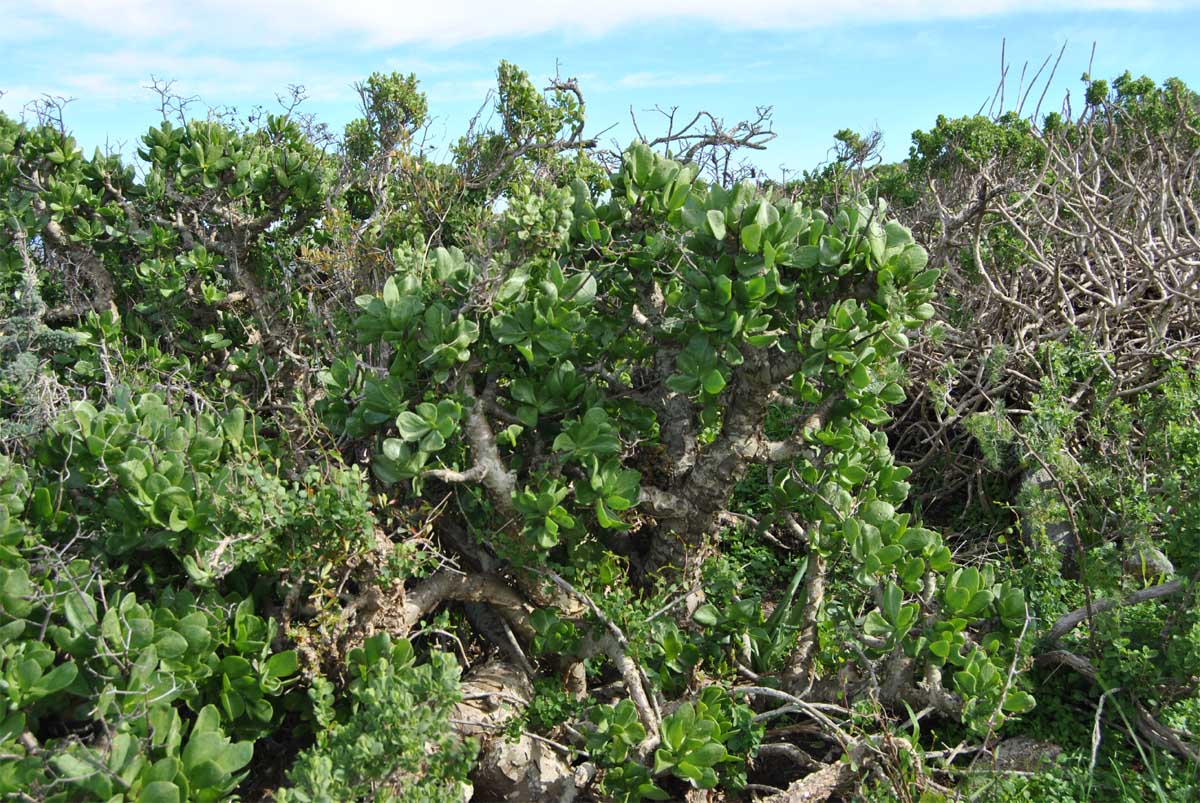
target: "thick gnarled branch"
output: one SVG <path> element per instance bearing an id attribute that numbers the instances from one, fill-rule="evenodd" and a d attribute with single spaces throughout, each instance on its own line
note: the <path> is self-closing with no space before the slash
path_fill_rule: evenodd
<path id="1" fill-rule="evenodd" d="M 514 515 L 512 497 L 516 487 L 516 475 L 505 463 L 498 450 L 494 433 L 486 416 L 489 405 L 494 400 L 495 388 L 490 386 L 478 396 L 468 380 L 463 385 L 463 392 L 473 403 L 468 413 L 465 432 L 480 479 L 488 490 L 494 504 L 506 515 Z"/>

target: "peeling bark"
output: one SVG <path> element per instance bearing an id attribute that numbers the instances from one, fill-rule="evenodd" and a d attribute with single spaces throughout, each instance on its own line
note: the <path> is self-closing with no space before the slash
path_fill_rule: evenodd
<path id="1" fill-rule="evenodd" d="M 681 578 L 689 587 L 696 584 L 700 566 L 707 555 L 711 535 L 716 531 L 718 516 L 726 507 L 735 486 L 746 471 L 748 445 L 759 438 L 770 403 L 770 392 L 773 386 L 771 368 L 766 352 L 754 349 L 735 372 L 725 407 L 726 415 L 721 432 L 714 441 L 699 452 L 692 468 L 671 491 L 683 504 L 671 506 L 669 514 L 658 521 L 659 527 L 651 546 L 648 562 L 650 571 L 666 570 Z"/>
<path id="2" fill-rule="evenodd" d="M 819 551 L 813 547 L 809 554 L 805 580 L 806 596 L 798 642 L 787 662 L 788 672 L 786 679 L 789 687 L 803 694 L 811 688 L 813 680 L 813 666 L 818 645 L 817 619 L 824 596 L 826 573 L 825 562 Z"/>
<path id="3" fill-rule="evenodd" d="M 515 515 L 512 503 L 512 496 L 516 486 L 516 476 L 507 466 L 499 454 L 494 435 L 486 416 L 489 402 L 494 400 L 494 388 L 488 388 L 482 395 L 478 395 L 468 380 L 463 384 L 464 394 L 474 402 L 467 419 L 465 434 L 471 446 L 475 468 L 498 510 L 509 516 Z"/>
<path id="4" fill-rule="evenodd" d="M 835 794 L 847 788 L 855 777 L 855 773 L 848 764 L 839 762 L 825 765 L 820 769 L 791 784 L 784 793 L 767 798 L 763 803 L 817 803 L 827 800 Z"/>
<path id="5" fill-rule="evenodd" d="M 559 748 L 525 733 L 513 741 L 505 735 L 505 725 L 521 714 L 533 696 L 533 686 L 523 671 L 506 662 L 492 661 L 471 671 L 462 682 L 463 701 L 456 706 L 452 722 L 461 734 L 479 739 L 482 749 L 471 775 L 476 800 L 497 801 L 573 801 L 577 795 L 575 773 Z"/>

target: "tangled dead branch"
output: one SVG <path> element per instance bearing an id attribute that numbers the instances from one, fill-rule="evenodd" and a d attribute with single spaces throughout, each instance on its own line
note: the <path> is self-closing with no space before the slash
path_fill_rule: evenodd
<path id="1" fill-rule="evenodd" d="M 1099 354 L 1112 394 L 1127 399 L 1161 383 L 1170 365 L 1200 362 L 1200 200 L 1200 130 L 1194 97 L 1188 90 L 1169 86 L 1159 94 L 1094 96 L 1076 120 L 1036 126 L 1009 115 L 996 121 L 997 137 L 1010 136 L 1019 144 L 978 149 L 969 130 L 948 131 L 939 151 L 909 165 L 922 182 L 915 205 L 899 213 L 931 244 L 931 261 L 947 270 L 939 336 L 923 339 L 908 356 L 915 375 L 911 405 L 892 427 L 899 457 L 940 482 L 926 490 L 926 499 L 946 496 L 971 481 L 982 466 L 966 426 L 972 416 L 998 412 L 1021 416 L 1049 370 L 1045 347 L 1074 341 Z M 1090 390 L 1086 383 L 1075 390 L 1081 398 Z"/>

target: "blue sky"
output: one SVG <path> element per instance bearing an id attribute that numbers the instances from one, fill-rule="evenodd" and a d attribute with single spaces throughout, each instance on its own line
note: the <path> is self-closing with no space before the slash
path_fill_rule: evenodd
<path id="1" fill-rule="evenodd" d="M 680 115 L 706 108 L 730 122 L 751 115 L 756 105 L 773 105 L 778 139 L 754 160 L 769 172 L 812 167 L 827 158 L 833 132 L 843 128 L 883 130 L 887 158 L 904 158 L 913 129 L 930 127 L 937 115 L 970 115 L 989 99 L 1000 75 L 1001 41 L 1006 40 L 1010 65 L 1009 104 L 1026 60 L 1032 73 L 1046 56 L 1068 46 L 1042 111 L 1059 107 L 1065 90 L 1076 90 L 1095 43 L 1094 75 L 1109 78 L 1127 69 L 1160 80 L 1175 75 L 1200 88 L 1200 2 L 1144 0 L 987 0 L 953 3 L 924 0 L 740 0 L 612 0 L 594 5 L 528 0 L 492 4 L 457 0 L 410 2 L 306 0 L 96 0 L 0 0 L 0 110 L 17 116 L 26 102 L 45 94 L 73 97 L 66 121 L 84 147 L 129 144 L 157 118 L 157 101 L 145 87 L 151 75 L 174 80 L 180 94 L 200 96 L 206 104 L 238 107 L 267 106 L 290 84 L 304 84 L 310 97 L 305 107 L 338 129 L 356 114 L 352 83 L 377 70 L 415 72 L 428 94 L 436 139 L 453 140 L 485 99 L 499 59 L 514 61 L 540 80 L 557 72 L 578 78 L 588 100 L 590 132 L 618 126 L 606 136 L 626 143 L 633 133 L 628 121 L 631 106 L 647 133 L 655 129 L 654 107 L 679 107 Z"/>

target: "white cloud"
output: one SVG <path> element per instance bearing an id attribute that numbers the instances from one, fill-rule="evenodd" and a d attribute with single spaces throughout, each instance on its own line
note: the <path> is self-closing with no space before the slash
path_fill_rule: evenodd
<path id="1" fill-rule="evenodd" d="M 24 0 L 0 0 L 0 17 L 7 25 L 42 26 L 50 16 L 67 25 L 129 37 L 185 42 L 192 46 L 295 44 L 336 40 L 366 49 L 418 43 L 448 46 L 470 41 L 557 32 L 595 36 L 628 25 L 668 25 L 680 22 L 702 22 L 738 29 L 801 29 L 837 25 L 979 18 L 1024 12 L 1166 9 L 1197 6 L 1196 0 L 978 0 L 954 2 L 935 0 L 747 0 L 738 4 L 722 0 L 610 0 L 593 9 L 557 0 L 511 0 L 502 4 L 451 0 L 431 2 L 294 0 L 55 0 L 32 4 Z"/>
<path id="2" fill-rule="evenodd" d="M 70 94 L 65 88 L 55 87 L 37 87 L 30 85 L 0 86 L 0 111 L 14 118 L 21 118 L 28 108 L 31 101 L 47 96 L 58 97 L 66 97 Z"/>
<path id="3" fill-rule="evenodd" d="M 721 73 L 674 73 L 658 71 L 642 71 L 626 74 L 616 81 L 616 86 L 623 89 L 652 89 L 718 85 L 729 82 L 731 76 Z"/>
<path id="4" fill-rule="evenodd" d="M 330 75 L 326 69 L 317 70 L 291 59 L 275 58 L 252 58 L 242 61 L 226 56 L 188 55 L 167 51 L 148 49 L 130 49 L 105 53 L 87 54 L 82 65 L 90 72 L 129 89 L 129 95 L 146 96 L 150 77 L 176 81 L 175 91 L 184 95 L 219 96 L 225 98 L 258 97 L 265 88 L 283 92 L 289 84 L 303 83 L 309 97 L 320 101 L 345 97 L 354 78 L 349 75 Z"/>
<path id="5" fill-rule="evenodd" d="M 3 23 L 0 27 L 0 43 L 25 41 L 31 38 L 48 36 L 53 33 L 53 27 L 47 19 L 38 16 L 18 13 L 18 8 L 14 3 L 12 6 L 0 0 L 0 19 Z"/>
<path id="6" fill-rule="evenodd" d="M 399 72 L 404 74 L 413 73 L 419 76 L 453 74 L 480 70 L 481 64 L 471 61 L 406 57 L 388 57 L 384 59 L 383 65 L 386 70 Z M 486 69 L 493 69 L 495 65 L 481 65 Z"/>
<path id="7" fill-rule="evenodd" d="M 8 77 L 29 84 L 34 73 L 54 74 L 55 93 L 110 105 L 127 101 L 154 103 L 145 86 L 150 75 L 176 80 L 175 91 L 207 99 L 269 101 L 269 92 L 284 92 L 290 83 L 302 83 L 314 102 L 343 100 L 358 74 L 328 68 L 331 47 L 347 55 L 385 55 L 384 67 L 426 76 L 425 88 L 436 102 L 482 99 L 492 85 L 491 70 L 469 61 L 469 55 L 453 58 L 427 53 L 408 59 L 377 51 L 401 45 L 449 46 L 490 39 L 512 38 L 552 32 L 574 37 L 598 36 L 615 29 L 669 33 L 671 27 L 687 23 L 705 23 L 732 30 L 791 30 L 823 27 L 822 41 L 853 35 L 847 25 L 998 17 L 1009 13 L 1112 9 L 1151 10 L 1200 5 L 1200 0 L 787 0 L 657 0 L 608 0 L 594 10 L 556 0 L 509 0 L 503 4 L 465 0 L 439 0 L 417 3 L 410 0 L 112 0 L 0 0 L 0 44 L 16 43 L 37 54 L 38 41 L 53 37 L 71 44 L 25 68 L 10 64 Z M 730 83 L 737 75 L 712 68 L 700 72 L 645 70 L 590 83 L 592 91 L 669 89 Z M 307 45 L 325 52 L 310 63 L 303 54 Z M 8 105 L 24 93 L 10 84 Z"/>
<path id="8" fill-rule="evenodd" d="M 164 82 L 172 82 L 171 92 L 182 97 L 196 97 L 202 106 L 205 101 L 273 103 L 275 94 L 286 95 L 290 85 L 301 84 L 308 99 L 317 102 L 341 102 L 352 95 L 351 86 L 360 75 L 329 69 L 325 64 L 307 64 L 298 59 L 253 57 L 241 62 L 235 57 L 184 54 L 174 51 L 148 47 L 95 52 L 88 50 L 61 53 L 52 71 L 41 70 L 53 76 L 46 85 L 38 86 L 27 78 L 19 85 L 0 85 L 7 94 L 8 106 L 47 94 L 71 98 L 86 98 L 87 102 L 103 108 L 113 108 L 125 102 L 149 108 L 158 106 L 150 85 L 152 77 Z"/>
<path id="9" fill-rule="evenodd" d="M 436 104 L 465 101 L 474 102 L 482 102 L 488 92 L 495 88 L 495 78 L 489 77 L 466 78 L 458 80 L 438 80 L 430 82 L 422 82 L 421 87 L 429 99 Z"/>

